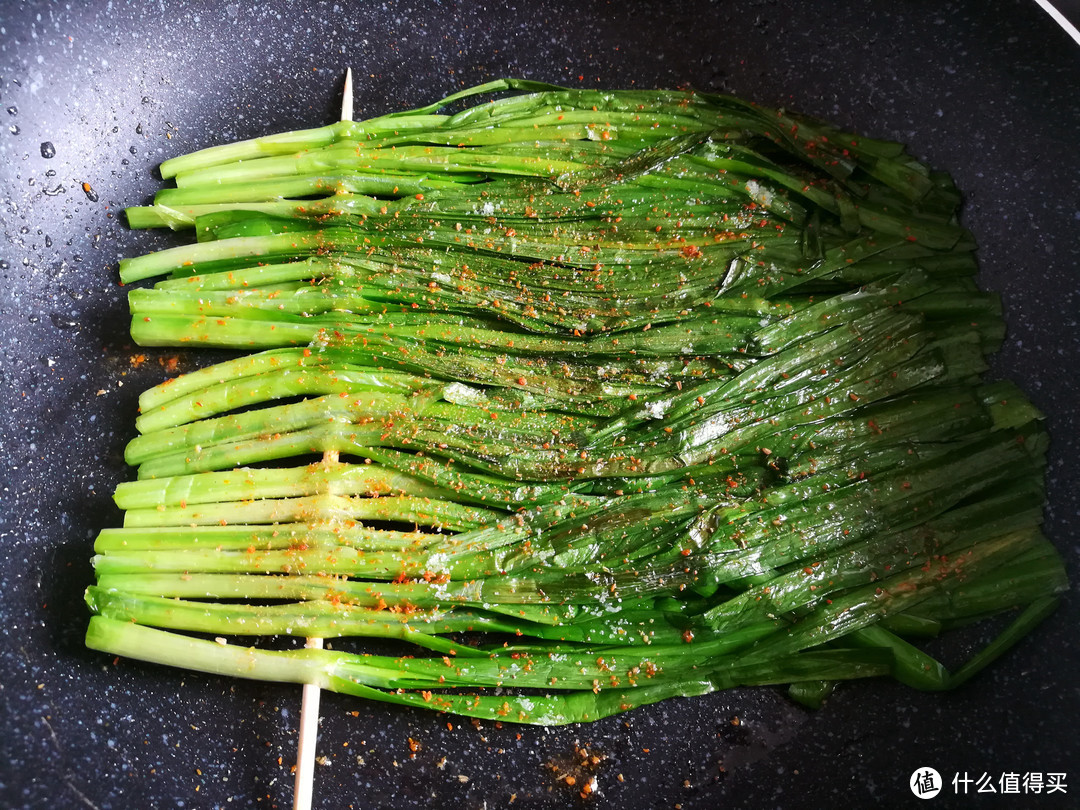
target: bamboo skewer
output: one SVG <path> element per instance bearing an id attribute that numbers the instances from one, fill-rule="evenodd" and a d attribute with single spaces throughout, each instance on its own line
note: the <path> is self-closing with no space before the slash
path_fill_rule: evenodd
<path id="1" fill-rule="evenodd" d="M 353 85 L 351 68 L 347 68 L 344 80 L 342 104 L 341 109 L 341 121 L 353 121 Z"/>
<path id="2" fill-rule="evenodd" d="M 310 810 L 312 805 L 314 769 L 318 730 L 320 695 L 320 687 L 313 684 L 303 684 L 294 788 L 293 810 Z M 353 90 L 351 68 L 347 68 L 344 81 L 341 114 L 341 121 L 351 121 L 353 114 Z M 324 452 L 323 465 L 329 468 L 339 463 L 339 453 L 335 450 Z M 306 647 L 319 649 L 323 648 L 323 638 L 311 637 L 306 640 Z"/>
<path id="3" fill-rule="evenodd" d="M 319 715 L 320 689 L 317 685 L 305 684 L 302 688 L 302 702 L 299 727 L 299 734 L 294 789 L 293 810 L 310 810 L 312 802 L 313 779 Z M 315 648 L 323 648 L 323 638 L 309 638 L 305 646 Z"/>

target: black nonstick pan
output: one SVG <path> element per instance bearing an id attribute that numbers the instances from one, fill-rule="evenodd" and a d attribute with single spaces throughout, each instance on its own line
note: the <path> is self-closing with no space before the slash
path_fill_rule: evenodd
<path id="1" fill-rule="evenodd" d="M 950 172 L 965 195 L 963 221 L 980 243 L 981 284 L 1003 293 L 1009 336 L 992 373 L 1016 379 L 1046 415 L 1051 437 L 1046 528 L 1076 577 L 1080 518 L 1080 46 L 1032 0 L 789 3 L 769 1 L 637 3 L 298 2 L 0 3 L 0 540 L 0 808 L 289 807 L 301 689 L 218 678 L 106 657 L 83 647 L 93 536 L 121 519 L 110 491 L 129 476 L 121 452 L 134 431 L 137 393 L 164 378 L 169 361 L 189 371 L 209 355 L 140 350 L 128 339 L 125 291 L 118 286 L 117 259 L 176 243 L 173 234 L 128 231 L 121 210 L 146 201 L 161 184 L 155 168 L 163 159 L 216 143 L 336 120 L 343 69 L 355 70 L 357 117 L 428 103 L 460 87 L 507 75 L 589 87 L 691 87 L 720 91 L 816 115 L 868 135 L 899 140 L 930 165 Z M 483 724 L 324 694 L 315 783 L 316 806 L 331 808 L 500 807 L 737 808 L 900 807 L 918 803 L 909 785 L 914 772 L 933 767 L 946 785 L 930 804 L 964 807 L 1067 807 L 1080 795 L 1079 603 L 1071 592 L 1054 615 L 994 666 L 956 692 L 926 695 L 888 681 L 847 684 L 816 712 L 792 704 L 780 689 L 744 689 L 667 702 L 596 723 L 550 730 Z M 992 636 L 988 626 L 942 640 L 933 651 L 953 664 Z M 595 776 L 597 792 L 583 800 L 579 785 Z"/>

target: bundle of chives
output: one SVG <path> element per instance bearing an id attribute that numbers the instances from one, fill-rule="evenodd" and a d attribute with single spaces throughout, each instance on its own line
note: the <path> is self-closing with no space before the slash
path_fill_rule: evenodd
<path id="1" fill-rule="evenodd" d="M 747 684 L 790 684 L 793 697 L 814 704 L 839 680 L 889 674 L 919 689 L 942 689 L 965 681 L 1046 616 L 1066 582 L 1060 556 L 1039 532 L 1045 438 L 1039 414 L 1014 386 L 980 379 L 1004 331 L 996 298 L 975 288 L 972 238 L 956 224 L 957 190 L 893 144 L 852 135 L 812 119 L 715 95 L 685 92 L 572 90 L 502 79 L 413 111 L 215 147 L 161 165 L 177 186 L 127 214 L 132 227 L 194 228 L 197 242 L 121 262 L 123 281 L 166 277 L 130 293 L 133 337 L 140 343 L 257 350 L 147 390 L 127 457 L 139 476 L 116 491 L 126 524 L 99 535 L 88 645 L 116 654 L 241 677 L 306 683 L 384 701 L 495 719 L 545 724 L 586 721 L 666 698 Z M 996 641 L 952 674 L 909 641 L 1016 607 L 1021 612 Z M 412 646 L 402 658 L 313 649 L 281 651 L 207 641 L 199 636 L 387 637 Z M 496 100 L 444 114 L 451 105 L 491 93 Z"/>

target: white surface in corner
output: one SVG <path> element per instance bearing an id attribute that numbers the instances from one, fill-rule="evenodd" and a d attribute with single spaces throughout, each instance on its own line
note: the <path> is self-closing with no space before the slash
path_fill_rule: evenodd
<path id="1" fill-rule="evenodd" d="M 1080 44 L 1080 32 L 1074 24 L 1057 8 L 1048 0 L 1034 0 L 1041 7 L 1071 36 L 1073 40 Z"/>

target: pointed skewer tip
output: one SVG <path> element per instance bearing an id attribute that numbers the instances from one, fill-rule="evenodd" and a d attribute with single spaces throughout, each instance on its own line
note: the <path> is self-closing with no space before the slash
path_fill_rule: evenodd
<path id="1" fill-rule="evenodd" d="M 341 111 L 341 121 L 349 121 L 353 120 L 353 85 L 351 68 L 347 68 L 345 73 Z"/>

